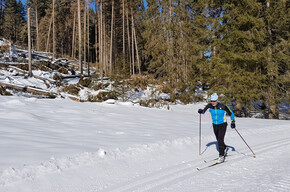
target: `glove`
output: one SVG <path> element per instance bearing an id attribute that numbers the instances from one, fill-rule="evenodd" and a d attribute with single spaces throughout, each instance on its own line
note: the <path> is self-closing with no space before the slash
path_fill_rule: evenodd
<path id="1" fill-rule="evenodd" d="M 236 126 L 235 125 L 235 121 L 233 119 L 231 123 L 231 127 L 233 130 Z"/>
<path id="2" fill-rule="evenodd" d="M 202 114 L 204 112 L 202 111 L 204 110 L 200 109 L 199 108 L 198 113 Z"/>

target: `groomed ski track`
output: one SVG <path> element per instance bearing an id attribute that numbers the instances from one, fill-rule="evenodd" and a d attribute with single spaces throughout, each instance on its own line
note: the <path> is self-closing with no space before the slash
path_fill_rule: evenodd
<path id="1" fill-rule="evenodd" d="M 253 155 L 247 151 L 247 148 L 244 148 L 241 153 L 234 153 L 228 157 L 226 162 L 210 168 L 203 170 L 198 171 L 195 167 L 204 166 L 211 163 L 202 163 L 198 160 L 184 162 L 180 164 L 164 169 L 156 171 L 147 175 L 141 176 L 137 178 L 124 183 L 119 184 L 100 191 L 103 192 L 127 192 L 136 191 L 140 192 L 147 191 L 161 191 L 169 186 L 173 184 L 182 183 L 183 181 L 190 180 L 195 177 L 199 174 L 206 174 L 201 172 L 219 171 L 219 169 L 224 169 L 228 166 L 232 166 L 237 164 L 242 161 L 246 161 L 250 163 L 256 160 Z M 284 139 L 282 140 L 278 140 L 267 143 L 263 143 L 255 146 L 255 151 L 258 157 L 264 153 L 275 152 L 278 157 L 277 160 L 279 159 L 279 155 L 284 155 L 282 154 L 277 154 L 276 152 L 279 148 L 287 146 L 290 150 L 290 139 Z M 288 177 L 276 184 L 277 188 L 273 187 L 273 191 L 290 191 L 290 177 Z M 215 156 L 211 157 L 215 159 Z"/>
<path id="2" fill-rule="evenodd" d="M 249 180 L 253 179 L 259 181 L 259 176 L 272 173 L 279 175 L 280 169 L 275 173 L 275 165 L 284 160 L 285 152 L 290 150 L 290 138 L 275 140 L 254 145 L 253 148 L 257 156 L 255 159 L 246 146 L 238 151 L 232 151 L 226 162 L 210 168 L 199 171 L 195 167 L 204 166 L 211 163 L 204 163 L 204 156 L 194 160 L 184 161 L 175 165 L 149 172 L 148 174 L 133 177 L 122 182 L 112 182 L 112 184 L 105 185 L 96 178 L 91 177 L 89 180 L 83 177 L 84 172 L 77 169 L 83 169 L 83 167 L 68 170 L 60 171 L 60 173 L 51 173 L 52 177 L 57 176 L 53 179 L 49 176 L 51 191 L 62 192 L 79 192 L 83 191 L 90 192 L 96 191 L 101 192 L 146 192 L 172 191 L 193 192 L 198 191 L 202 188 L 205 191 L 253 191 Z M 269 180 L 262 179 L 261 183 L 256 183 L 255 189 L 259 189 L 258 185 L 261 185 L 261 191 L 265 191 L 285 192 L 290 191 L 290 176 L 283 176 L 274 181 L 269 176 Z M 71 176 L 75 180 L 80 178 L 82 185 L 75 186 L 65 187 L 53 182 L 64 176 Z M 37 178 L 20 181 L 20 184 L 28 185 L 37 181 L 38 185 L 33 185 L 34 189 L 25 190 L 25 188 L 19 191 L 29 191 L 34 192 L 42 190 L 41 183 L 46 184 L 42 179 Z M 216 178 L 211 182 L 218 182 L 220 176 L 222 181 L 232 179 L 233 184 L 229 186 L 226 184 L 225 186 L 221 185 L 213 186 L 207 178 L 208 177 L 212 178 L 213 174 Z M 5 191 L 14 191 L 15 187 L 7 185 Z M 209 160 L 216 158 L 215 154 L 205 158 Z M 289 168 L 283 167 L 283 171 L 289 171 Z M 262 170 L 261 165 L 266 165 Z M 4 191 L 0 186 L 0 192 Z M 244 170 L 248 173 L 245 176 Z M 91 169 L 89 166 L 86 170 Z M 76 174 L 81 173 L 81 175 Z"/>
<path id="3" fill-rule="evenodd" d="M 250 118 L 237 118 L 237 129 L 256 154 L 256 159 L 234 129 L 228 127 L 225 142 L 228 147 L 226 162 L 210 168 L 199 171 L 195 168 L 206 166 L 205 160 L 209 163 L 218 156 L 216 140 L 213 133 L 210 115 L 206 113 L 202 118 L 202 156 L 199 156 L 199 139 L 198 135 L 199 116 L 196 111 L 204 104 L 180 106 L 173 106 L 171 111 L 165 110 L 144 108 L 122 103 L 113 105 L 101 104 L 77 103 L 65 100 L 37 100 L 14 97 L 10 98 L 2 97 L 1 109 L 2 116 L 0 140 L 0 167 L 0 192 L 140 192 L 231 192 L 273 191 L 278 192 L 290 191 L 290 154 L 290 122 L 283 120 L 270 120 Z"/>

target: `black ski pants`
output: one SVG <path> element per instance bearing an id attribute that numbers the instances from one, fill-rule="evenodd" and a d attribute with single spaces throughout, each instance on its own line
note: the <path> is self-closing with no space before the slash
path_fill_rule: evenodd
<path id="1" fill-rule="evenodd" d="M 219 150 L 219 154 L 220 156 L 224 156 L 225 154 L 226 144 L 225 146 L 224 140 L 227 127 L 227 123 L 225 123 L 217 125 L 213 124 L 214 133 L 216 137 L 218 144 Z"/>

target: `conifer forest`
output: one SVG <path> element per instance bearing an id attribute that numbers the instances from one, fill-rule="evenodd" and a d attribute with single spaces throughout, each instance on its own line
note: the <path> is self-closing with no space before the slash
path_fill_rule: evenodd
<path id="1" fill-rule="evenodd" d="M 283 101 L 289 101 L 290 75 L 290 43 L 289 39 L 290 25 L 290 0 L 27 0 L 25 4 L 19 0 L 0 0 L 0 38 L 4 38 L 24 48 L 28 46 L 27 10 L 30 9 L 31 29 L 31 42 L 32 50 L 52 53 L 53 57 L 75 59 L 79 61 L 79 74 L 90 74 L 90 67 L 103 78 L 126 79 L 134 77 L 145 78 L 146 82 L 162 85 L 164 91 L 171 93 L 171 99 L 179 97 L 184 103 L 197 101 L 201 99 L 196 96 L 197 89 L 207 90 L 209 94 L 215 92 L 222 96 L 223 102 L 235 102 L 235 113 L 241 113 L 243 106 L 249 106 L 257 101 L 261 101 L 261 108 L 269 108 L 269 118 L 279 118 L 279 104 Z"/>

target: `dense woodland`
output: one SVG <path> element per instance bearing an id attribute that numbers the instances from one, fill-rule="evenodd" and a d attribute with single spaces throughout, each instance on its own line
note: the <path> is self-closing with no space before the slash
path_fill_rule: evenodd
<path id="1" fill-rule="evenodd" d="M 0 36 L 10 40 L 17 45 L 27 46 L 27 31 L 26 10 L 30 7 L 31 17 L 32 50 L 51 52 L 54 57 L 68 57 L 80 60 L 79 69 L 80 73 L 89 73 L 89 69 L 84 71 L 82 66 L 94 66 L 101 76 L 127 78 L 133 75 L 141 75 L 155 82 L 163 85 L 171 94 L 182 93 L 189 96 L 193 96 L 197 86 L 207 89 L 209 93 L 216 92 L 224 95 L 223 102 L 235 102 L 235 111 L 238 115 L 244 106 L 249 106 L 255 101 L 262 101 L 262 108 L 268 106 L 269 118 L 279 118 L 278 104 L 283 100 L 289 100 L 290 74 L 290 46 L 289 35 L 290 17 L 289 13 L 290 1 L 286 0 L 146 0 L 146 7 L 143 0 L 28 0 L 26 7 L 19 0 L 0 0 Z"/>

